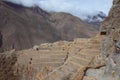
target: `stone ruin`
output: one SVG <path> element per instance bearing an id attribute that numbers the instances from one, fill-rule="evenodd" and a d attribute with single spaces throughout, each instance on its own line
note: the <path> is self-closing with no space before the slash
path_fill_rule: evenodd
<path id="1" fill-rule="evenodd" d="M 0 54 L 0 80 L 120 80 L 120 14 L 120 0 L 114 0 L 113 3 L 113 7 L 112 7 L 108 17 L 107 18 L 103 23 L 99 34 L 92 38 L 79 38 L 69 42 L 65 41 L 61 41 L 52 43 L 48 43 L 36 46 L 35 45 L 32 49 L 17 51 L 8 51 Z"/>

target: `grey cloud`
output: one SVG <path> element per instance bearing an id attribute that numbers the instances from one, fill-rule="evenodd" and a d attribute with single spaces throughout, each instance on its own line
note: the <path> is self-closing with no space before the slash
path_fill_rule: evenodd
<path id="1" fill-rule="evenodd" d="M 81 18 L 84 18 L 84 15 L 88 14 L 92 14 L 91 15 L 95 12 L 102 11 L 107 14 L 108 14 L 110 8 L 112 4 L 112 0 L 8 0 L 6 1 L 10 1 L 14 3 L 21 4 L 28 7 L 34 6 L 36 5 L 40 7 L 45 10 L 50 11 L 63 12 L 67 12 L 72 14 Z"/>

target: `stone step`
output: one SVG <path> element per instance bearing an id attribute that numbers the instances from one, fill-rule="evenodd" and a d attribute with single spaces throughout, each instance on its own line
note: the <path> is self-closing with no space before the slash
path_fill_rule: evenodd
<path id="1" fill-rule="evenodd" d="M 82 42 L 83 44 L 85 42 L 86 43 L 90 40 L 86 38 L 77 38 L 76 40 L 75 38 L 73 42 L 80 43 Z"/>
<path id="2" fill-rule="evenodd" d="M 68 76 L 72 76 L 75 72 L 76 73 L 79 68 L 82 67 L 81 65 L 73 63 L 74 62 L 68 62 L 55 71 L 45 79 L 43 80 L 49 80 L 53 79 L 54 80 L 53 78 L 55 78 L 55 80 L 66 80 L 64 79 Z"/>
<path id="3" fill-rule="evenodd" d="M 62 50 L 66 47 L 64 46 L 52 46 L 54 47 L 49 47 L 49 50 L 60 51 L 64 51 Z"/>
<path id="4" fill-rule="evenodd" d="M 18 62 L 21 63 L 27 64 L 36 63 L 42 63 L 43 61 L 43 63 L 47 62 L 45 63 L 50 62 L 62 62 L 63 63 L 66 57 L 67 56 L 60 55 L 56 55 L 58 56 L 49 56 L 35 57 L 24 57 L 18 58 Z M 24 59 L 24 60 L 23 61 L 23 59 Z"/>
<path id="5" fill-rule="evenodd" d="M 63 76 L 62 75 L 59 71 L 55 71 L 52 75 L 51 78 L 52 76 L 53 80 L 63 80 Z"/>
<path id="6" fill-rule="evenodd" d="M 36 58 L 34 59 L 33 57 L 32 62 L 39 62 L 37 63 L 42 62 L 64 62 L 65 58 Z"/>
<path id="7" fill-rule="evenodd" d="M 75 55 L 76 56 L 72 56 L 72 58 L 77 59 L 84 60 L 82 61 L 88 62 L 90 61 L 85 58 Z"/>
<path id="8" fill-rule="evenodd" d="M 58 71 L 54 71 L 51 75 L 47 76 L 44 80 L 63 80 L 60 72 Z"/>
<path id="9" fill-rule="evenodd" d="M 83 58 L 79 58 L 79 57 L 74 56 L 69 60 L 72 61 L 81 65 L 85 66 L 89 64 L 91 62 Z"/>
<path id="10" fill-rule="evenodd" d="M 24 54 L 20 55 L 19 58 L 26 59 L 27 59 L 31 58 L 29 59 L 34 58 L 34 59 L 37 58 L 64 58 L 68 55 L 66 54 L 61 53 L 63 54 L 53 54 L 55 53 L 49 54 L 43 54 L 45 53 L 40 54 L 36 54 L 32 53 L 34 54 L 28 54 L 30 55 L 26 54 L 28 55 Z"/>
<path id="11" fill-rule="evenodd" d="M 101 47 L 101 45 L 99 44 L 91 44 L 91 43 L 87 45 L 87 48 L 94 49 L 100 49 Z"/>
<path id="12" fill-rule="evenodd" d="M 41 62 L 39 63 L 31 63 L 30 65 L 34 67 L 45 67 L 52 66 L 50 67 L 54 66 L 52 67 L 58 67 L 62 65 L 64 63 L 60 62 Z"/>
<path id="13" fill-rule="evenodd" d="M 40 58 L 64 58 L 68 55 L 62 54 L 64 55 L 40 55 Z"/>
<path id="14" fill-rule="evenodd" d="M 97 78 L 90 76 L 92 77 L 88 76 L 84 76 L 83 80 L 97 80 Z"/>
<path id="15" fill-rule="evenodd" d="M 83 68 L 83 66 L 81 66 L 78 64 L 74 63 L 70 61 L 65 64 L 60 68 L 55 71 L 45 79 L 43 80 L 70 80 L 76 76 L 77 71 L 81 68 Z M 70 69 L 76 69 L 76 71 L 72 72 L 74 71 Z M 74 66 L 74 67 L 73 68 L 73 66 Z"/>
<path id="16" fill-rule="evenodd" d="M 37 55 L 66 55 L 68 53 L 53 53 L 55 52 L 52 53 L 48 52 L 50 53 L 45 54 L 47 53 L 41 53 L 35 54 L 37 53 L 29 54 L 30 55 L 34 56 Z"/>
<path id="17" fill-rule="evenodd" d="M 85 46 L 82 46 L 78 45 L 80 46 L 74 45 L 70 48 L 72 50 L 81 49 Z"/>
<path id="18" fill-rule="evenodd" d="M 54 49 L 54 51 L 48 50 L 40 50 L 36 51 L 34 50 L 26 50 L 20 52 L 27 55 L 32 54 L 65 54 L 67 52 L 63 51 Z"/>
<path id="19" fill-rule="evenodd" d="M 72 65 L 73 68 L 77 68 L 82 67 L 84 66 L 79 64 L 72 62 L 74 61 L 69 61 L 67 65 L 70 66 Z"/>
<path id="20" fill-rule="evenodd" d="M 89 55 L 95 55 L 93 56 L 100 54 L 102 52 L 98 49 L 84 49 L 79 52 L 78 53 Z"/>
<path id="21" fill-rule="evenodd" d="M 91 39 L 91 41 L 90 39 L 88 43 L 96 44 L 100 44 L 100 41 L 93 39 Z"/>
<path id="22" fill-rule="evenodd" d="M 89 54 L 89 55 L 84 54 L 80 53 L 79 53 L 74 56 L 78 57 L 83 58 L 87 60 L 91 60 L 94 56 Z"/>
<path id="23" fill-rule="evenodd" d="M 39 51 L 39 54 L 66 54 L 66 52 L 64 51 L 54 51 L 42 52 Z"/>
<path id="24" fill-rule="evenodd" d="M 83 66 L 72 61 L 69 61 L 65 64 L 64 65 L 68 67 L 69 71 L 74 72 L 75 72 L 81 67 Z"/>
<path id="25" fill-rule="evenodd" d="M 79 52 L 80 50 L 80 48 L 75 48 L 74 50 L 73 48 L 69 50 L 69 55 L 72 56 Z"/>
<path id="26" fill-rule="evenodd" d="M 60 73 L 61 71 L 63 76 L 68 76 L 71 72 L 71 74 L 74 73 L 70 71 L 68 66 L 63 65 L 65 66 L 63 66 L 59 69 Z"/>
<path id="27" fill-rule="evenodd" d="M 71 71 L 70 66 L 69 67 L 64 65 L 64 67 L 63 65 L 60 69 L 56 70 L 61 74 L 59 74 L 60 76 L 60 80 L 73 80 L 73 78 L 77 75 L 75 74 L 79 71 L 77 70 L 83 67 L 77 68 L 76 67 L 76 71 L 72 72 L 74 71 Z M 71 66 L 71 68 L 72 68 L 72 67 Z"/>

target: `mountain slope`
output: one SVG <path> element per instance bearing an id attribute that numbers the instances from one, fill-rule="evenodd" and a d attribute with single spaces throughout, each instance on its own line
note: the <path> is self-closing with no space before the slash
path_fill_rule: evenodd
<path id="1" fill-rule="evenodd" d="M 81 38 L 85 37 L 89 37 L 96 36 L 94 35 L 98 32 L 97 31 L 93 26 L 89 25 L 80 19 L 79 18 L 67 13 L 61 12 L 58 13 L 54 12 L 52 14 L 51 12 L 50 19 L 50 20 L 53 26 L 54 27 L 58 30 L 60 31 L 61 35 L 62 38 L 66 40 L 71 40 L 75 38 L 81 37 Z"/>
<path id="2" fill-rule="evenodd" d="M 3 38 L 3 43 L 2 48 L 6 49 L 7 50 L 14 48 L 19 50 L 20 49 L 30 48 L 31 47 L 38 44 L 45 42 L 52 42 L 58 40 L 62 39 L 60 37 L 56 35 L 56 31 L 47 21 L 41 13 L 39 14 L 34 12 L 29 8 L 25 8 L 18 5 L 13 5 L 18 7 L 14 7 L 9 3 L 2 3 L 1 7 L 0 8 L 0 28 Z"/>
<path id="3" fill-rule="evenodd" d="M 4 2 L 0 2 L 0 30 L 2 37 L 1 41 L 2 43 L 1 47 L 6 51 L 6 50 L 10 50 L 14 48 L 17 50 L 25 49 L 27 48 L 31 48 L 32 46 L 46 42 L 52 42 L 60 40 L 73 40 L 74 38 L 81 37 L 89 37 L 94 36 L 97 32 L 91 25 L 91 27 L 87 24 L 82 21 L 78 18 L 68 14 L 64 13 L 49 13 L 45 11 L 38 7 L 32 7 L 30 8 L 8 2 L 2 1 Z"/>

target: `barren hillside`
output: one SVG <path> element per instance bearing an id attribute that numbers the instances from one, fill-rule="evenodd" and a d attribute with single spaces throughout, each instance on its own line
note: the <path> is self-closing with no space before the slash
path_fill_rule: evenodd
<path id="1" fill-rule="evenodd" d="M 85 23 L 76 17 L 73 16 L 65 13 L 55 13 L 51 14 L 45 11 L 38 7 L 32 7 L 30 8 L 8 2 L 2 1 L 4 2 L 0 2 L 0 31 L 2 36 L 1 46 L 0 46 L 4 51 L 13 49 L 14 47 L 16 50 L 27 49 L 32 47 L 35 45 L 36 45 L 47 42 L 53 42 L 61 40 L 73 40 L 74 38 L 83 37 L 91 37 L 95 35 L 96 35 L 97 31 L 91 26 Z"/>
<path id="2" fill-rule="evenodd" d="M 2 47 L 5 51 L 8 50 L 12 49 L 14 48 L 18 50 L 23 49 L 29 48 L 35 45 L 40 44 L 46 42 L 53 42 L 61 39 L 61 37 L 55 33 L 58 31 L 54 29 L 50 24 L 51 23 L 48 23 L 46 18 L 45 18 L 47 13 L 46 13 L 43 11 L 39 9 L 33 8 L 26 8 L 19 5 L 15 5 L 15 4 L 1 2 L 0 5 L 0 29 L 2 37 Z"/>
<path id="3" fill-rule="evenodd" d="M 75 38 L 85 38 L 86 36 L 86 38 L 95 36 L 96 35 L 98 31 L 92 26 L 91 25 L 84 22 L 80 19 L 79 18 L 67 13 L 61 12 L 58 13 L 54 12 L 52 14 L 51 12 L 50 19 L 51 22 L 53 27 L 60 31 L 60 32 L 62 39 L 67 40 L 73 40 Z"/>

